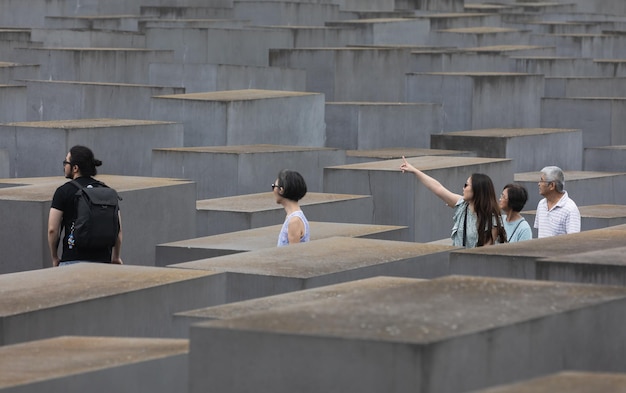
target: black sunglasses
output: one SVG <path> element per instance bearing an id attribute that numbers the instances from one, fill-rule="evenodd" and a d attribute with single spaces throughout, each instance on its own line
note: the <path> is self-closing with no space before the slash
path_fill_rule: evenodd
<path id="1" fill-rule="evenodd" d="M 275 188 L 280 188 L 280 186 L 274 183 L 272 183 L 271 186 L 272 190 Z"/>

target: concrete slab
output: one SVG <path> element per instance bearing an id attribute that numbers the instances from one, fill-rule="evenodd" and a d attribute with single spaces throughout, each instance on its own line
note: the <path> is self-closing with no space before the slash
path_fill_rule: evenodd
<path id="1" fill-rule="evenodd" d="M 306 87 L 306 71 L 279 67 L 239 66 L 216 64 L 186 64 L 154 63 L 149 65 L 150 83 L 171 86 L 179 86 L 185 88 L 181 93 L 196 93 L 214 91 L 252 89 L 298 91 L 304 91 Z"/>
<path id="2" fill-rule="evenodd" d="M 557 55 L 581 58 L 599 58 L 603 59 L 624 58 L 626 51 L 624 48 L 626 45 L 626 37 L 619 34 L 533 34 L 530 39 L 530 44 L 556 46 Z"/>
<path id="3" fill-rule="evenodd" d="M 622 172 L 569 171 L 564 170 L 565 185 L 565 189 L 578 206 L 609 204 L 620 205 L 626 204 L 626 196 L 622 194 L 626 189 L 626 174 Z M 550 161 L 543 163 L 537 163 L 537 167 L 536 172 L 515 173 L 514 181 L 520 183 L 526 187 L 529 193 L 525 209 L 530 210 L 536 209 L 538 202 L 543 198 L 538 192 L 538 182 L 540 178 L 540 171 L 544 166 L 553 165 L 559 166 L 560 163 L 555 161 Z M 597 191 L 602 189 L 602 193 Z"/>
<path id="4" fill-rule="evenodd" d="M 583 0 L 555 0 L 556 3 L 564 3 L 569 4 L 574 7 L 576 11 L 584 13 L 598 14 L 619 15 L 626 15 L 626 4 L 618 0 L 608 0 L 599 2 L 591 4 L 587 1 Z"/>
<path id="5" fill-rule="evenodd" d="M 104 48 L 131 48 L 144 49 L 146 44 L 145 35 L 134 31 L 121 31 L 103 30 L 81 29 L 66 29 L 59 28 L 55 29 L 31 29 L 31 40 L 40 42 L 46 47 L 78 47 L 93 48 L 97 47 Z"/>
<path id="6" fill-rule="evenodd" d="M 533 392 L 537 393 L 548 392 L 568 392 L 589 393 L 609 393 L 621 390 L 626 389 L 626 375 L 619 373 L 588 372 L 582 371 L 564 371 L 558 373 L 510 384 L 475 391 L 472 393 L 518 393 Z"/>
<path id="7" fill-rule="evenodd" d="M 530 32 L 516 29 L 501 27 L 480 26 L 476 27 L 457 28 L 436 30 L 431 32 L 428 44 L 436 46 L 446 46 L 463 48 L 496 45 L 526 45 L 530 44 Z"/>
<path id="8" fill-rule="evenodd" d="M 17 85 L 24 85 L 23 79 L 35 79 L 39 78 L 39 65 L 34 65 L 22 64 L 7 62 L 0 62 L 0 84 Z"/>
<path id="9" fill-rule="evenodd" d="M 179 87 L 171 87 L 147 85 L 64 81 L 25 80 L 27 96 L 27 121 L 41 121 L 92 118 L 113 118 L 147 120 L 151 119 L 150 102 L 152 96 L 184 93 L 186 89 Z"/>
<path id="10" fill-rule="evenodd" d="M 313 48 L 336 47 L 342 47 L 358 45 L 365 45 L 367 42 L 367 37 L 362 35 L 360 30 L 354 26 L 350 27 L 338 26 L 337 27 L 328 25 L 320 26 L 296 25 L 272 25 L 268 26 L 258 26 L 258 28 L 269 29 L 289 34 L 290 40 L 293 44 L 288 48 Z"/>
<path id="11" fill-rule="evenodd" d="M 201 6 L 194 7 L 188 6 L 160 6 L 156 5 L 150 6 L 140 6 L 140 14 L 145 17 L 150 17 L 162 19 L 233 19 L 233 14 L 232 1 L 228 0 L 223 2 L 225 4 L 215 4 L 211 7 Z"/>
<path id="12" fill-rule="evenodd" d="M 552 281 L 574 282 L 596 284 L 626 286 L 626 259 L 625 255 L 626 247 L 617 247 L 590 251 L 539 259 L 536 266 L 538 279 Z"/>
<path id="13" fill-rule="evenodd" d="M 422 1 L 419 8 L 414 12 L 415 17 L 429 19 L 431 30 L 438 30 L 456 28 L 462 28 L 484 26 L 500 26 L 502 22 L 501 16 L 495 13 L 487 12 L 468 12 L 464 8 L 463 1 L 448 1 L 447 4 L 454 4 L 457 12 L 453 9 L 439 10 L 441 12 L 423 12 L 427 11 L 422 5 L 432 6 L 439 2 Z M 414 0 L 415 3 L 419 3 Z"/>
<path id="14" fill-rule="evenodd" d="M 40 77 L 45 80 L 65 80 L 98 82 L 148 84 L 148 67 L 150 63 L 159 62 L 169 62 L 173 60 L 173 50 L 157 50 L 126 48 L 31 48 L 23 49 L 15 49 L 17 61 L 26 64 L 40 64 Z"/>
<path id="15" fill-rule="evenodd" d="M 444 113 L 442 131 L 456 131 L 492 128 L 540 128 L 541 100 L 544 88 L 543 76 L 517 73 L 466 73 L 410 73 L 406 75 L 406 102 L 432 102 L 442 104 Z M 569 127 L 552 126 L 556 128 L 577 128 Z"/>
<path id="16" fill-rule="evenodd" d="M 306 70 L 307 76 L 307 91 L 323 93 L 327 102 L 359 101 L 368 102 L 406 102 L 404 73 L 408 71 L 409 48 L 312 48 L 290 49 L 272 49 L 269 53 L 270 65 L 292 68 L 298 68 Z"/>
<path id="17" fill-rule="evenodd" d="M 606 228 L 618 225 L 626 224 L 626 205 L 601 204 L 599 205 L 579 206 L 579 210 L 581 215 L 581 230 L 586 231 L 596 229 Z M 536 210 L 529 210 L 535 207 L 526 206 L 527 210 L 523 211 L 523 215 L 530 224 L 533 231 L 534 237 L 537 237 L 536 229 L 532 228 L 536 215 Z"/>
<path id="18" fill-rule="evenodd" d="M 539 239 L 533 239 L 526 242 L 504 244 L 496 247 L 487 247 L 477 248 L 466 251 L 451 252 L 450 257 L 450 274 L 462 274 L 476 276 L 501 277 L 534 280 L 542 278 L 538 261 L 546 258 L 557 257 L 626 246 L 626 238 L 623 227 L 610 227 L 605 229 L 592 230 L 579 233 Z M 614 283 L 616 278 L 609 278 L 604 272 L 608 267 L 598 265 L 597 269 L 588 269 L 585 275 L 578 275 L 580 282 L 600 284 L 606 283 L 608 278 Z M 565 258 L 562 268 L 567 268 L 569 262 Z M 608 260 L 606 264 L 611 265 L 614 261 Z M 621 275 L 618 280 L 622 280 Z"/>
<path id="19" fill-rule="evenodd" d="M 178 179 L 105 175 L 98 175 L 97 179 L 116 189 L 123 199 L 120 203 L 122 213 L 123 233 L 122 258 L 126 264 L 154 266 L 156 244 L 191 238 L 195 235 L 195 183 Z M 4 225 L 0 229 L 0 273 L 7 273 L 45 268 L 52 266 L 47 240 L 47 227 L 50 205 L 55 189 L 67 181 L 61 176 L 53 177 L 0 179 L 0 214 L 3 218 Z M 167 206 L 167 214 L 162 214 L 163 206 Z"/>
<path id="20" fill-rule="evenodd" d="M 90 14 L 82 14 L 78 12 L 63 13 L 59 14 L 53 13 L 46 15 L 43 27 L 51 29 L 71 29 L 94 30 L 119 31 L 134 32 L 139 31 L 140 16 L 127 13 L 114 13 L 106 14 L 95 11 Z"/>
<path id="21" fill-rule="evenodd" d="M 453 210 L 445 205 L 442 201 L 423 186 L 416 178 L 400 171 L 401 159 L 388 160 L 324 168 L 324 192 L 337 193 L 355 193 L 361 195 L 371 195 L 374 199 L 374 224 L 404 225 L 409 227 L 408 237 L 400 240 L 424 242 L 442 239 L 451 236 Z M 500 189 L 513 179 L 512 162 L 506 159 L 434 156 L 406 158 L 412 165 L 438 180 L 451 191 L 460 193 L 464 183 L 472 173 L 484 173 L 491 177 L 496 189 Z"/>
<path id="22" fill-rule="evenodd" d="M 9 177 L 10 169 L 10 165 L 9 150 L 4 148 L 3 148 L 1 149 L 0 150 L 0 178 L 7 178 Z"/>
<path id="23" fill-rule="evenodd" d="M 26 99 L 27 95 L 26 86 L 20 85 L 6 85 L 0 84 L 0 123 L 5 123 L 9 122 L 22 121 L 26 121 L 27 103 Z"/>
<path id="24" fill-rule="evenodd" d="M 146 42 L 147 48 L 168 50 L 174 47 L 174 61 L 180 63 L 200 63 L 223 64 L 251 66 L 269 66 L 268 59 L 268 51 L 272 48 L 292 48 L 291 35 L 288 31 L 258 28 L 193 28 L 169 27 L 165 28 L 146 28 Z"/>
<path id="25" fill-rule="evenodd" d="M 157 256 L 156 261 L 156 266 L 165 266 L 190 261 L 271 248 L 275 250 L 278 237 L 282 224 L 214 235 L 161 244 L 156 247 Z M 388 225 L 362 224 L 356 224 L 309 221 L 311 232 L 311 241 L 333 237 L 353 237 L 392 240 L 400 239 L 407 227 Z"/>
<path id="26" fill-rule="evenodd" d="M 197 199 L 204 199 L 239 195 L 266 191 L 274 181 L 279 171 L 285 168 L 298 171 L 305 179 L 308 191 L 321 192 L 323 185 L 323 167 L 345 163 L 345 151 L 331 148 L 270 144 L 170 148 L 152 149 L 152 176 L 193 179 L 197 184 Z M 254 121 L 252 112 L 249 121 Z M 266 116 L 272 116 L 271 111 Z M 250 133 L 255 129 L 250 128 Z M 237 112 L 236 117 L 241 116 Z M 278 138 L 283 137 L 279 133 Z"/>
<path id="27" fill-rule="evenodd" d="M 512 56 L 510 59 L 510 70 L 515 72 L 530 73 L 537 73 L 542 74 L 547 77 L 610 77 L 614 75 L 614 71 L 609 64 L 598 62 L 590 58 L 583 58 L 571 56 L 567 57 L 545 56 Z"/>
<path id="28" fill-rule="evenodd" d="M 378 276 L 342 283 L 270 296 L 192 310 L 179 312 L 174 315 L 174 320 L 187 325 L 198 322 L 215 319 L 230 319 L 274 310 L 279 308 L 288 307 L 328 299 L 340 299 L 347 295 L 351 296 L 361 294 L 366 295 L 372 291 L 400 287 L 419 279 L 399 277 Z"/>
<path id="29" fill-rule="evenodd" d="M 583 148 L 598 146 L 617 145 L 626 144 L 626 98 L 607 97 L 571 98 L 551 98 L 547 97 L 541 99 L 541 127 L 569 128 L 569 125 L 576 124 L 583 132 Z"/>
<path id="30" fill-rule="evenodd" d="M 220 12 L 218 7 L 205 7 L 201 8 L 195 7 L 170 7 L 169 11 L 166 7 L 142 7 L 142 17 L 139 22 L 139 28 L 142 33 L 149 28 L 244 28 L 250 25 L 250 20 L 235 19 L 232 17 L 216 17 L 216 14 Z M 169 17 L 162 14 L 164 12 L 171 13 Z M 192 14 L 204 12 L 203 16 Z M 153 15 L 145 15 L 153 12 L 157 13 Z M 232 15 L 232 6 L 229 13 Z"/>
<path id="31" fill-rule="evenodd" d="M 339 19 L 339 4 L 328 2 L 277 1 L 249 0 L 238 0 L 233 2 L 233 12 L 234 18 L 248 20 L 254 25 L 286 25 L 323 26 L 326 21 Z"/>
<path id="32" fill-rule="evenodd" d="M 626 60 L 616 59 L 596 59 L 595 62 L 604 67 L 605 66 L 611 67 L 614 71 L 613 76 L 622 77 L 626 76 Z"/>
<path id="33" fill-rule="evenodd" d="M 4 62 L 8 62 L 15 61 L 14 49 L 21 47 L 34 47 L 41 46 L 41 43 L 35 43 L 30 40 L 31 33 L 30 28 L 26 29 L 20 28 L 0 28 L 0 59 Z M 0 24 L 0 26 L 9 26 L 9 24 Z"/>
<path id="34" fill-rule="evenodd" d="M 484 12 L 488 13 L 509 14 L 517 15 L 518 13 L 521 14 L 523 10 L 523 3 L 499 4 L 489 3 L 485 3 L 479 2 L 483 0 L 466 0 L 464 6 L 465 11 L 470 12 Z"/>
<path id="35" fill-rule="evenodd" d="M 447 72 L 507 72 L 510 70 L 509 61 L 506 57 L 499 54 L 487 53 L 462 52 L 456 49 L 437 49 L 417 50 L 411 51 L 410 66 L 410 71 L 418 73 Z"/>
<path id="36" fill-rule="evenodd" d="M 545 79 L 545 97 L 581 97 L 585 96 L 600 97 L 626 97 L 626 77 L 552 77 Z"/>
<path id="37" fill-rule="evenodd" d="M 159 96 L 152 99 L 152 114 L 150 118 L 178 122 L 184 124 L 185 134 L 185 146 L 245 145 L 256 144 L 279 144 L 303 146 L 324 146 L 325 131 L 324 124 L 324 95 L 316 93 L 249 89 L 228 91 Z"/>
<path id="38" fill-rule="evenodd" d="M 268 248 L 242 253 L 169 265 L 169 268 L 199 270 L 206 270 L 217 273 L 226 273 L 227 290 L 225 303 L 251 299 L 378 276 L 391 276 L 421 278 L 439 277 L 448 273 L 447 261 L 450 251 L 458 248 L 455 247 L 374 239 L 365 239 L 349 237 L 330 237 L 323 239 L 282 247 Z M 296 263 L 293 255 L 298 255 Z"/>
<path id="39" fill-rule="evenodd" d="M 196 235 L 199 237 L 269 226 L 285 220 L 285 209 L 276 203 L 272 193 L 268 192 L 201 200 L 196 202 L 197 214 Z M 366 195 L 331 194 L 312 192 L 307 192 L 306 196 L 298 202 L 303 209 L 309 221 L 367 224 L 372 224 L 373 218 L 373 197 Z"/>
<path id="40" fill-rule="evenodd" d="M 466 277 L 447 277 L 433 280 L 416 282 L 399 288 L 389 288 L 286 307 L 238 318 L 200 323 L 192 326 L 190 336 L 190 377 L 195 383 L 190 387 L 192 393 L 215 389 L 249 390 L 261 383 L 274 392 L 291 392 L 309 388 L 316 391 L 347 391 L 374 392 L 387 391 L 391 385 L 398 392 L 456 392 L 510 382 L 571 368 L 623 372 L 622 348 L 625 343 L 619 310 L 626 301 L 626 288 Z M 600 337 L 592 332 L 601 325 L 609 331 Z"/>
<path id="41" fill-rule="evenodd" d="M 3 327 L 0 344 L 5 345 L 65 335 L 180 338 L 188 338 L 188 331 L 174 331 L 171 318 L 175 312 L 221 304 L 218 294 L 223 291 L 223 277 L 212 272 L 184 269 L 175 269 L 94 263 L 79 263 L 69 266 L 0 275 L 0 290 L 3 300 L 0 311 Z"/>
<path id="42" fill-rule="evenodd" d="M 399 159 L 403 156 L 408 157 L 431 156 L 443 156 L 466 157 L 475 157 L 476 153 L 471 151 L 461 150 L 428 149 L 395 147 L 397 148 L 374 149 L 370 150 L 350 150 L 346 151 L 346 164 L 362 163 L 366 162 L 387 160 L 390 159 Z"/>
<path id="43" fill-rule="evenodd" d="M 617 145 L 613 146 L 608 146 L 590 147 L 585 149 L 583 155 L 584 162 L 583 165 L 585 171 L 599 171 L 618 172 L 626 168 L 626 145 Z"/>
<path id="44" fill-rule="evenodd" d="M 9 148 L 11 164 L 10 169 L 11 177 L 33 177 L 58 175 L 62 169 L 59 160 L 66 155 L 70 148 L 75 145 L 97 146 L 96 157 L 104 162 L 103 166 L 97 169 L 99 173 L 135 176 L 150 176 L 152 172 L 152 148 L 183 146 L 183 129 L 181 124 L 143 120 L 117 119 L 82 119 L 80 120 L 67 120 L 32 122 L 19 122 L 0 124 L 0 148 Z M 31 159 L 38 156 L 37 160 Z"/>
<path id="45" fill-rule="evenodd" d="M 461 149 L 475 151 L 478 157 L 507 158 L 512 159 L 513 170 L 515 173 L 535 170 L 538 162 L 545 162 L 552 161 L 559 162 L 563 168 L 574 170 L 582 170 L 582 131 L 574 129 L 561 129 L 527 128 L 518 129 L 504 128 L 450 132 L 431 135 L 431 147 L 437 149 L 445 149 L 456 150 Z M 559 145 L 559 149 L 554 148 Z"/>
<path id="46" fill-rule="evenodd" d="M 363 44 L 370 45 L 427 45 L 431 29 L 430 19 L 425 18 L 377 18 L 375 19 L 343 20 L 341 21 L 327 21 L 324 25 L 332 27 L 338 27 L 357 30 L 359 35 L 364 38 Z"/>
<path id="47" fill-rule="evenodd" d="M 459 13 L 463 12 L 464 1 L 460 0 L 429 1 L 427 0 L 397 0 L 395 3 L 396 9 L 400 9 L 417 10 L 425 12 L 434 11 Z"/>
<path id="48" fill-rule="evenodd" d="M 441 105 L 436 104 L 394 103 L 336 102 L 327 102 L 325 109 L 326 135 L 326 146 L 352 150 L 373 149 L 401 146 L 421 148 L 430 148 L 430 135 L 441 131 L 442 126 L 441 121 L 443 116 Z"/>
<path id="49" fill-rule="evenodd" d="M 159 392 L 186 391 L 188 384 L 187 368 L 188 339 L 161 339 L 66 336 L 0 347 L 0 391 L 9 393 L 21 391 L 58 393 L 72 391 L 106 392 L 139 389 L 147 389 L 151 392 Z M 141 375 L 150 375 L 150 378 L 137 378 Z"/>

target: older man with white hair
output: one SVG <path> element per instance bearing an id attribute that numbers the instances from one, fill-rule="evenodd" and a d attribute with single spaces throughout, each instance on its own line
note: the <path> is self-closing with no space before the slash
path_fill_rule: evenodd
<path id="1" fill-rule="evenodd" d="M 538 230 L 538 238 L 574 233 L 580 232 L 581 224 L 580 212 L 575 202 L 569 198 L 567 191 L 564 190 L 564 176 L 562 171 L 559 167 L 553 166 L 547 166 L 540 171 L 541 177 L 538 183 L 539 188 L 539 192 L 544 198 L 538 203 L 534 225 Z"/>

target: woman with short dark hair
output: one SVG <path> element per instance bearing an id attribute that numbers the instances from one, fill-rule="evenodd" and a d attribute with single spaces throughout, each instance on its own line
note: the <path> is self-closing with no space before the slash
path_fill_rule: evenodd
<path id="1" fill-rule="evenodd" d="M 500 196 L 499 203 L 501 210 L 505 213 L 502 218 L 502 221 L 507 234 L 508 242 L 517 242 L 532 239 L 532 231 L 527 221 L 522 217 L 520 213 L 528 199 L 528 192 L 521 184 L 511 183 L 505 186 Z"/>
<path id="2" fill-rule="evenodd" d="M 295 243 L 308 242 L 310 237 L 309 224 L 299 205 L 299 200 L 304 197 L 307 191 L 306 182 L 299 172 L 284 169 L 280 171 L 275 182 L 271 185 L 276 202 L 284 207 L 287 216 L 280 231 L 277 246 L 280 247 Z"/>

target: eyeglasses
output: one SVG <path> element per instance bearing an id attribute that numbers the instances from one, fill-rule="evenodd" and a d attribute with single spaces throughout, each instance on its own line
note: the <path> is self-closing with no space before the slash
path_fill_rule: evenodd
<path id="1" fill-rule="evenodd" d="M 508 197 L 503 194 L 500 194 L 499 198 L 505 200 L 503 199 L 508 199 Z"/>
<path id="2" fill-rule="evenodd" d="M 470 185 L 468 183 L 464 183 L 463 189 L 464 188 L 466 188 Z"/>
<path id="3" fill-rule="evenodd" d="M 66 160 L 63 161 L 63 166 L 70 164 L 72 164 Z"/>
<path id="4" fill-rule="evenodd" d="M 271 185 L 272 190 L 274 190 L 274 188 L 279 188 L 281 187 L 277 184 L 273 183 Z"/>

